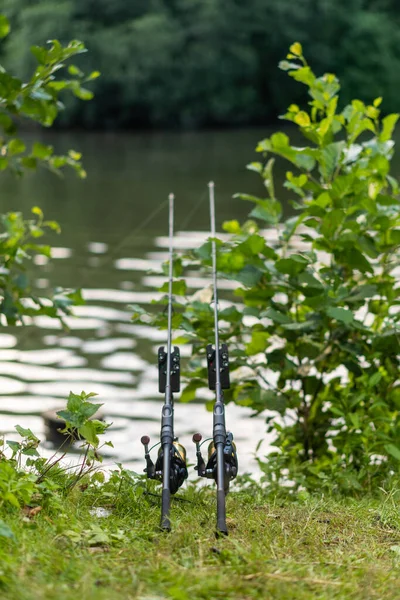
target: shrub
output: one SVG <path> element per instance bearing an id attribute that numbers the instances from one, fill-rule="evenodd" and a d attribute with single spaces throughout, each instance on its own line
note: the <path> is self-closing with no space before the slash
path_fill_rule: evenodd
<path id="1" fill-rule="evenodd" d="M 291 489 L 299 488 L 356 491 L 380 486 L 400 465 L 400 429 L 398 415 L 400 407 L 398 317 L 398 287 L 394 271 L 399 262 L 400 230 L 398 184 L 389 173 L 394 144 L 392 134 L 398 115 L 380 116 L 381 97 L 368 106 L 357 99 L 339 109 L 339 80 L 330 72 L 317 78 L 303 55 L 301 45 L 296 42 L 280 66 L 296 81 L 306 86 L 310 99 L 307 109 L 292 104 L 282 118 L 296 126 L 305 140 L 302 146 L 292 144 L 287 133 L 279 132 L 260 142 L 257 149 L 266 161 L 248 165 L 263 178 L 267 197 L 240 196 L 254 205 L 247 220 L 242 226 L 235 220 L 223 223 L 230 240 L 218 245 L 218 266 L 220 274 L 239 283 L 234 295 L 243 306 L 232 306 L 219 313 L 223 323 L 221 339 L 230 343 L 234 384 L 225 399 L 261 412 L 267 411 L 268 434 L 275 434 L 273 443 L 277 448 L 261 466 L 270 486 L 286 485 Z M 183 340 L 193 342 L 195 355 L 191 363 L 191 380 L 181 398 L 192 400 L 206 375 L 202 360 L 212 324 L 212 308 L 202 298 L 192 301 L 183 299 L 176 308 L 175 325 L 186 331 Z M 282 205 L 274 185 L 273 170 L 275 156 L 290 164 L 283 184 L 290 196 L 294 215 L 282 220 Z M 189 261 L 191 265 L 210 265 L 210 242 L 206 243 Z"/>

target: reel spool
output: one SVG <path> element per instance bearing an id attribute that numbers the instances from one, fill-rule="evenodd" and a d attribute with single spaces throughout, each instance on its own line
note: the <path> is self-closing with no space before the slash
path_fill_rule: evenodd
<path id="1" fill-rule="evenodd" d="M 186 463 L 186 450 L 184 446 L 179 443 L 177 439 L 172 443 L 171 454 L 171 462 L 169 482 L 171 494 L 175 494 L 182 485 L 188 476 L 188 473 Z M 154 464 L 150 457 L 148 446 L 150 439 L 148 436 L 142 436 L 141 441 L 145 448 L 146 467 L 144 471 L 149 479 L 152 479 L 162 481 L 163 477 L 163 469 L 164 453 L 161 445 L 158 451 L 156 463 Z"/>
<path id="2" fill-rule="evenodd" d="M 212 440 L 208 446 L 208 457 L 207 464 L 205 464 L 200 448 L 200 444 L 202 437 L 200 433 L 193 434 L 193 441 L 196 445 L 197 465 L 194 470 L 197 470 L 199 476 L 217 481 L 217 452 L 213 441 Z M 225 496 L 229 491 L 229 487 L 230 481 L 236 477 L 238 470 L 238 462 L 236 445 L 233 441 L 233 436 L 231 432 L 228 432 L 226 438 L 226 443 L 224 447 L 224 486 Z"/>

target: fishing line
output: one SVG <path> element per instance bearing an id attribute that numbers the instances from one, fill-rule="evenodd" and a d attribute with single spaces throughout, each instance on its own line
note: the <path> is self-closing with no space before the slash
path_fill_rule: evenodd
<path id="1" fill-rule="evenodd" d="M 158 207 L 151 212 L 134 230 L 130 232 L 115 245 L 112 250 L 107 256 L 102 259 L 100 259 L 99 263 L 96 267 L 96 269 L 103 268 L 107 266 L 113 262 L 117 256 L 119 250 L 125 246 L 127 241 L 133 237 L 154 219 L 168 204 L 168 199 L 159 204 Z M 84 266 L 79 267 L 80 271 L 88 270 L 94 276 L 95 274 L 92 268 L 86 265 L 82 265 Z"/>
<path id="2" fill-rule="evenodd" d="M 188 214 L 183 221 L 180 226 L 181 231 L 185 230 L 188 225 L 191 221 L 194 215 L 206 199 L 207 198 L 207 194 L 208 193 L 205 192 L 201 193 L 200 198 L 194 205 Z"/>

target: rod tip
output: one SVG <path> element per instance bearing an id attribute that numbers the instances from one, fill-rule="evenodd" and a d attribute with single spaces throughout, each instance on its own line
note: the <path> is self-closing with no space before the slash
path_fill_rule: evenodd
<path id="1" fill-rule="evenodd" d="M 208 184 L 209 189 L 210 188 L 214 188 L 214 181 L 210 181 Z"/>
<path id="2" fill-rule="evenodd" d="M 174 200 L 175 197 L 173 193 L 170 193 L 168 197 L 168 198 L 170 201 Z"/>

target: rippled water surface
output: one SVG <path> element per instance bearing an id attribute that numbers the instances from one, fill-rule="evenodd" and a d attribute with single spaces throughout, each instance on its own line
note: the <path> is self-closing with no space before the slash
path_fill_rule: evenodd
<path id="1" fill-rule="evenodd" d="M 216 181 L 217 221 L 219 227 L 224 219 L 243 218 L 249 208 L 243 201 L 231 198 L 234 192 L 263 193 L 257 176 L 246 171 L 245 166 L 253 157 L 254 145 L 268 132 L 253 130 L 244 131 L 174 134 L 61 134 L 43 139 L 53 144 L 58 152 L 72 147 L 83 152 L 88 178 L 83 182 L 69 175 L 62 179 L 47 173 L 31 175 L 18 181 L 6 175 L 1 178 L 2 210 L 22 210 L 26 215 L 35 204 L 42 207 L 47 218 L 59 220 L 63 233 L 48 240 L 54 247 L 52 262 L 38 256 L 33 271 L 39 293 L 46 293 L 56 286 L 82 287 L 86 304 L 75 309 L 73 318 L 68 318 L 69 333 L 62 332 L 58 322 L 46 317 L 38 317 L 32 326 L 5 329 L 0 334 L 0 431 L 10 437 L 16 423 L 30 427 L 43 438 L 42 412 L 62 406 L 70 390 L 98 392 L 106 417 L 114 423 L 107 436 L 115 445 L 106 462 L 122 461 L 139 472 L 143 466 L 140 436 L 148 433 L 155 441 L 158 436 L 162 396 L 158 395 L 156 357 L 158 345 L 165 342 L 165 333 L 143 325 L 132 324 L 129 303 L 137 303 L 146 306 L 160 295 L 155 291 L 165 279 L 148 272 L 159 267 L 167 252 L 167 196 L 172 190 L 176 195 L 176 247 L 181 250 L 201 244 L 207 236 L 209 224 L 206 183 L 211 179 Z M 257 441 L 266 435 L 264 418 L 248 419 L 249 410 L 232 405 L 227 406 L 227 425 L 234 432 L 239 451 L 242 471 L 256 468 L 253 454 Z M 212 416 L 201 404 L 177 404 L 175 411 L 175 429 L 194 463 L 194 451 L 190 436 L 198 429 L 206 438 L 211 434 Z M 207 280 L 192 273 L 187 282 L 192 293 L 206 285 Z M 221 282 L 221 289 L 229 289 L 229 282 Z M 182 355 L 187 355 L 191 348 L 181 348 Z"/>

